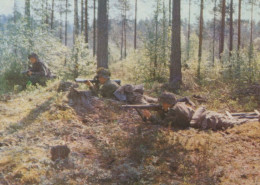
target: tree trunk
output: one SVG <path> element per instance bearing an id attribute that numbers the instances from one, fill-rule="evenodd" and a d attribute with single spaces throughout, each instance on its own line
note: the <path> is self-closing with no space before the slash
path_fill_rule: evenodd
<path id="1" fill-rule="evenodd" d="M 126 6 L 125 4 L 124 13 L 124 50 L 125 48 L 124 53 L 124 58 L 126 58 L 127 54 L 127 39 L 126 28 L 127 24 L 126 13 Z"/>
<path id="2" fill-rule="evenodd" d="M 49 20 L 48 9 L 48 0 L 46 0 L 45 15 L 46 13 L 45 17 L 46 19 L 45 20 L 45 24 L 48 25 L 49 24 Z"/>
<path id="3" fill-rule="evenodd" d="M 163 0 L 163 24 L 162 22 L 163 26 L 162 24 L 163 28 L 163 36 L 162 47 L 163 53 L 162 57 L 164 66 L 168 65 L 166 63 L 166 50 L 167 44 L 166 46 L 167 40 L 167 22 L 166 13 L 165 0 Z"/>
<path id="4" fill-rule="evenodd" d="M 79 33 L 79 27 L 78 12 L 78 1 L 76 0 L 74 0 L 74 39 L 73 40 L 75 45 L 75 43 L 76 39 Z"/>
<path id="5" fill-rule="evenodd" d="M 200 24 L 199 39 L 199 45 L 198 60 L 198 75 L 197 73 L 199 81 L 201 81 L 200 69 L 201 63 L 202 53 L 202 49 L 203 33 L 203 14 L 204 4 L 204 0 L 201 0 L 200 15 Z"/>
<path id="6" fill-rule="evenodd" d="M 123 9 L 122 11 L 122 21 L 121 25 L 122 23 L 121 32 L 121 45 L 120 56 L 120 60 L 124 59 L 123 58 L 123 54 L 124 42 L 124 22 Z"/>
<path id="7" fill-rule="evenodd" d="M 27 23 L 28 27 L 30 27 L 30 0 L 26 0 L 25 3 L 25 16 Z"/>
<path id="8" fill-rule="evenodd" d="M 52 4 L 51 17 L 51 29 L 55 28 L 54 27 L 54 0 L 52 0 Z"/>
<path id="9" fill-rule="evenodd" d="M 65 18 L 65 46 L 69 45 L 67 43 L 67 35 L 68 37 L 67 33 L 68 21 L 68 16 L 67 18 L 68 14 L 68 0 L 66 0 L 66 5 Z"/>
<path id="10" fill-rule="evenodd" d="M 158 62 L 158 54 L 157 56 L 158 50 L 157 52 L 158 48 L 158 27 L 159 21 L 158 23 L 159 9 L 159 1 L 157 1 L 157 7 L 155 21 L 155 43 L 154 58 L 154 65 L 153 74 L 153 78 L 156 79 L 156 75 L 157 77 L 156 73 L 158 69 L 157 70 Z"/>
<path id="11" fill-rule="evenodd" d="M 220 39 L 219 56 L 221 60 L 222 56 L 222 55 L 224 51 L 224 46 L 225 30 L 225 22 L 226 6 L 226 1 L 224 0 L 222 0 L 222 15 L 221 26 Z"/>
<path id="12" fill-rule="evenodd" d="M 83 33 L 84 27 L 84 0 L 81 0 L 81 35 Z"/>
<path id="13" fill-rule="evenodd" d="M 85 43 L 88 43 L 88 0 L 85 0 Z"/>
<path id="14" fill-rule="evenodd" d="M 213 49 L 212 63 L 214 64 L 212 64 L 214 67 L 215 63 L 215 46 L 216 32 L 216 19 L 217 5 L 217 0 L 215 0 L 214 5 L 214 13 L 213 28 L 213 46 L 211 47 L 213 47 L 212 51 Z"/>
<path id="15" fill-rule="evenodd" d="M 172 24 L 172 19 L 171 21 L 172 13 L 171 11 L 172 9 L 171 5 L 172 7 L 172 1 L 174 0 L 169 0 L 169 26 L 173 25 Z"/>
<path id="16" fill-rule="evenodd" d="M 136 51 L 137 47 L 137 0 L 135 0 L 135 16 L 134 31 L 134 48 Z"/>
<path id="17" fill-rule="evenodd" d="M 97 55 L 96 54 L 96 0 L 94 0 L 93 4 L 94 2 L 93 11 L 93 56 Z"/>
<path id="18" fill-rule="evenodd" d="M 108 68 L 108 23 L 107 4 L 107 0 L 98 0 L 98 34 L 97 53 L 97 65 L 98 69 L 100 67 Z"/>
<path id="19" fill-rule="evenodd" d="M 182 82 L 181 63 L 181 16 L 180 12 L 181 10 L 181 5 L 180 0 L 173 0 L 172 17 L 172 41 L 171 54 L 170 73 L 170 80 L 169 78 L 170 85 L 174 90 L 178 90 L 179 89 Z"/>
<path id="20" fill-rule="evenodd" d="M 233 45 L 233 0 L 231 0 L 230 5 L 230 36 L 229 51 L 229 57 L 233 56 L 232 55 Z"/>
<path id="21" fill-rule="evenodd" d="M 63 6 L 61 3 L 60 7 L 61 9 L 59 13 L 60 15 L 60 19 L 59 24 L 60 22 L 59 28 L 59 32 L 60 38 L 61 44 L 63 39 L 63 34 L 62 30 L 63 26 L 62 17 L 62 6 Z"/>
<path id="22" fill-rule="evenodd" d="M 242 0 L 239 0 L 239 4 L 238 19 L 238 41 L 237 50 L 239 51 L 240 50 L 241 42 L 241 4 Z"/>
<path id="23" fill-rule="evenodd" d="M 187 60 L 189 60 L 190 56 L 190 20 L 191 10 L 190 12 L 191 6 L 191 0 L 189 0 L 189 11 L 188 26 L 188 35 L 187 50 Z"/>
<path id="24" fill-rule="evenodd" d="M 251 2 L 251 18 L 250 23 L 251 21 L 250 25 L 251 23 L 250 30 L 250 46 L 254 45 L 253 44 L 253 18 L 254 4 L 255 3 Z"/>

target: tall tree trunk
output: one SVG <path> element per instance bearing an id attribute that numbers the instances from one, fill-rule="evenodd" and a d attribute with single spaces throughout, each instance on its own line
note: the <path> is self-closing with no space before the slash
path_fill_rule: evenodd
<path id="1" fill-rule="evenodd" d="M 85 43 L 88 43 L 88 0 L 85 0 Z"/>
<path id="2" fill-rule="evenodd" d="M 214 3 L 214 13 L 213 28 L 213 44 L 212 48 L 213 46 L 212 53 L 213 51 L 212 57 L 212 62 L 214 67 L 215 63 L 215 46 L 216 32 L 216 19 L 217 5 L 217 0 L 215 0 Z"/>
<path id="3" fill-rule="evenodd" d="M 84 27 L 84 0 L 81 0 L 81 35 L 83 33 Z"/>
<path id="4" fill-rule="evenodd" d="M 191 11 L 191 0 L 189 0 L 189 11 L 188 26 L 188 35 L 187 50 L 187 60 L 189 60 L 190 56 L 190 22 L 191 18 L 190 20 L 191 13 L 190 9 Z"/>
<path id="5" fill-rule="evenodd" d="M 93 9 L 93 56 L 97 55 L 96 54 L 96 0 L 92 0 L 94 1 L 93 4 L 94 4 Z"/>
<path id="6" fill-rule="evenodd" d="M 76 0 L 74 0 L 74 39 L 73 40 L 75 45 L 75 43 L 76 39 L 79 33 L 79 26 L 78 11 L 78 1 Z"/>
<path id="7" fill-rule="evenodd" d="M 221 28 L 220 37 L 219 56 L 221 60 L 222 55 L 224 51 L 224 47 L 225 31 L 225 22 L 226 6 L 226 1 L 224 0 L 222 0 L 222 13 Z"/>
<path id="8" fill-rule="evenodd" d="M 49 24 L 49 20 L 48 9 L 48 0 L 46 0 L 45 12 L 45 16 L 46 20 L 45 18 L 45 24 L 48 25 Z"/>
<path id="9" fill-rule="evenodd" d="M 122 10 L 122 18 L 121 25 L 122 23 L 121 28 L 121 43 L 120 56 L 120 60 L 124 59 L 123 58 L 123 54 L 124 42 L 124 21 L 123 8 Z"/>
<path id="10" fill-rule="evenodd" d="M 59 28 L 59 30 L 60 40 L 62 44 L 63 36 L 63 31 L 62 33 L 63 28 L 62 15 L 62 6 L 63 6 L 61 3 L 60 7 L 61 5 L 60 9 L 61 7 L 60 13 L 59 11 L 60 17 L 59 25 L 60 23 Z"/>
<path id="11" fill-rule="evenodd" d="M 25 3 L 25 16 L 27 23 L 28 27 L 30 27 L 30 0 L 26 0 Z"/>
<path id="12" fill-rule="evenodd" d="M 55 28 L 54 27 L 54 0 L 52 0 L 52 4 L 51 15 L 51 29 Z"/>
<path id="13" fill-rule="evenodd" d="M 137 47 L 137 0 L 135 0 L 135 16 L 134 31 L 134 48 L 136 51 Z"/>
<path id="14" fill-rule="evenodd" d="M 250 25 L 251 23 L 250 30 L 250 46 L 254 45 L 253 44 L 253 16 L 254 6 L 254 2 L 251 2 L 251 18 L 250 23 L 251 21 Z"/>
<path id="15" fill-rule="evenodd" d="M 125 48 L 124 53 L 124 58 L 126 58 L 127 54 L 127 38 L 126 29 L 127 25 L 126 12 L 126 6 L 125 4 L 124 15 L 124 45 L 125 43 L 124 50 Z"/>
<path id="16" fill-rule="evenodd" d="M 198 60 L 198 75 L 197 73 L 199 81 L 201 80 L 200 69 L 201 63 L 202 53 L 202 49 L 203 33 L 203 14 L 204 4 L 204 0 L 201 0 L 200 15 L 200 24 L 199 39 L 199 45 Z"/>
<path id="17" fill-rule="evenodd" d="M 231 0 L 230 3 L 230 36 L 229 51 L 229 57 L 233 56 L 232 55 L 233 45 L 233 0 Z"/>
<path id="18" fill-rule="evenodd" d="M 67 18 L 68 14 L 68 0 L 66 0 L 66 5 L 65 18 L 65 46 L 69 45 L 68 44 L 67 42 L 67 38 L 68 34 L 67 36 L 68 32 L 67 34 L 68 20 L 68 16 Z"/>
<path id="19" fill-rule="evenodd" d="M 97 65 L 98 69 L 100 67 L 108 68 L 108 21 L 107 4 L 108 0 L 98 0 L 98 34 L 97 53 Z"/>
<path id="20" fill-rule="evenodd" d="M 172 4 L 172 1 L 174 0 L 169 0 L 169 26 L 173 25 L 172 24 L 172 11 L 171 13 L 172 10 L 172 6 L 171 8 Z"/>
<path id="21" fill-rule="evenodd" d="M 157 1 L 157 7 L 155 21 L 155 43 L 154 58 L 154 65 L 153 74 L 153 78 L 155 79 L 157 75 L 156 75 L 158 63 L 158 54 L 157 56 L 158 50 L 157 52 L 158 48 L 158 27 L 159 21 L 158 23 L 159 9 L 159 1 Z"/>
<path id="22" fill-rule="evenodd" d="M 239 51 L 240 50 L 241 42 L 241 4 L 242 0 L 239 0 L 239 4 L 238 17 L 238 41 L 237 50 Z"/>
<path id="23" fill-rule="evenodd" d="M 163 26 L 162 24 L 163 28 L 163 37 L 162 46 L 163 52 L 162 59 L 163 57 L 164 66 L 166 66 L 166 51 L 167 35 L 167 22 L 166 13 L 165 0 L 163 0 L 163 24 L 162 22 Z"/>
<path id="24" fill-rule="evenodd" d="M 172 17 L 172 41 L 171 54 L 170 73 L 170 80 L 169 78 L 170 85 L 174 90 L 178 90 L 179 89 L 182 82 L 181 63 L 181 16 L 180 11 L 181 13 L 181 4 L 180 0 L 173 0 Z"/>

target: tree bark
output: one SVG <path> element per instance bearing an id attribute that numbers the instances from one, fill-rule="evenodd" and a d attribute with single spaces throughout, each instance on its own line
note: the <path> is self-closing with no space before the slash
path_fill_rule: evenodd
<path id="1" fill-rule="evenodd" d="M 65 46 L 69 45 L 67 43 L 67 34 L 68 20 L 67 15 L 68 17 L 68 0 L 66 0 L 66 6 L 65 19 Z"/>
<path id="2" fill-rule="evenodd" d="M 125 3 L 124 14 L 124 50 L 125 48 L 124 53 L 124 58 L 126 58 L 127 54 L 127 36 L 126 32 L 127 28 L 126 30 L 127 23 L 126 14 L 126 8 L 127 8 Z"/>
<path id="3" fill-rule="evenodd" d="M 233 0 L 231 0 L 230 5 L 230 36 L 229 51 L 229 57 L 233 56 L 232 55 L 233 45 Z"/>
<path id="4" fill-rule="evenodd" d="M 181 13 L 180 15 L 181 5 L 180 0 L 173 0 L 172 17 L 172 41 L 171 54 L 170 73 L 170 77 L 169 81 L 170 85 L 174 90 L 178 90 L 179 89 L 182 82 L 181 63 Z"/>
<path id="5" fill-rule="evenodd" d="M 55 28 L 54 27 L 54 0 L 52 0 L 52 4 L 51 15 L 51 29 Z"/>
<path id="6" fill-rule="evenodd" d="M 224 47 L 225 31 L 225 22 L 226 6 L 226 1 L 224 0 L 222 0 L 222 16 L 221 25 L 220 40 L 219 58 L 221 59 L 222 57 L 222 55 L 224 51 Z"/>
<path id="7" fill-rule="evenodd" d="M 202 50 L 203 34 L 203 14 L 204 4 L 204 0 L 201 0 L 200 15 L 200 24 L 199 39 L 199 45 L 198 60 L 198 75 L 197 73 L 199 81 L 201 80 L 200 70 L 201 62 L 202 54 Z"/>
<path id="8" fill-rule="evenodd" d="M 241 4 L 242 0 L 239 0 L 239 4 L 238 17 L 238 41 L 237 50 L 239 51 L 240 50 L 241 42 Z"/>
<path id="9" fill-rule="evenodd" d="M 76 0 L 74 0 L 74 36 L 73 43 L 75 44 L 76 39 L 79 33 L 79 27 L 78 12 L 78 1 Z"/>
<path id="10" fill-rule="evenodd" d="M 253 42 L 253 16 L 254 6 L 254 2 L 251 2 L 251 18 L 250 23 L 251 21 L 250 25 L 251 23 L 250 30 L 250 46 L 252 46 Z"/>
<path id="11" fill-rule="evenodd" d="M 217 5 L 217 0 L 215 0 L 214 5 L 214 13 L 213 28 L 213 46 L 211 47 L 213 47 L 212 51 L 213 49 L 212 53 L 213 51 L 212 58 L 213 67 L 215 64 L 215 46 L 216 32 L 216 19 Z"/>
<path id="12" fill-rule="evenodd" d="M 135 0 L 135 16 L 134 31 L 134 48 L 136 51 L 137 47 L 137 0 Z"/>
<path id="13" fill-rule="evenodd" d="M 169 26 L 173 25 L 172 24 L 172 19 L 171 21 L 172 13 L 171 11 L 172 9 L 171 5 L 172 7 L 172 1 L 174 0 L 169 0 Z"/>
<path id="14" fill-rule="evenodd" d="M 25 15 L 28 27 L 30 28 L 30 0 L 26 0 L 25 3 Z"/>
<path id="15" fill-rule="evenodd" d="M 85 43 L 88 43 L 88 0 L 85 0 Z"/>
<path id="16" fill-rule="evenodd" d="M 98 0 L 98 34 L 97 53 L 97 65 L 98 69 L 100 67 L 108 68 L 108 21 L 107 2 L 109 1 L 105 0 Z"/>
<path id="17" fill-rule="evenodd" d="M 188 52 L 187 50 L 187 60 L 189 60 L 190 56 L 190 22 L 191 10 L 190 12 L 191 6 L 191 0 L 189 0 L 189 11 L 188 26 L 188 39 L 187 46 L 188 44 L 187 48 Z"/>
<path id="18" fill-rule="evenodd" d="M 84 27 L 84 0 L 81 0 L 81 35 L 83 33 Z"/>
<path id="19" fill-rule="evenodd" d="M 97 55 L 96 54 L 96 0 L 92 0 L 94 1 L 93 4 L 94 4 L 93 9 L 93 56 Z"/>

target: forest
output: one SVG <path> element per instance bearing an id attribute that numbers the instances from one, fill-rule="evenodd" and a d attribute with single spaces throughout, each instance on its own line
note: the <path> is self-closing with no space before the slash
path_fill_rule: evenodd
<path id="1" fill-rule="evenodd" d="M 114 184 L 251 184 L 260 184 L 259 164 L 260 156 L 260 28 L 260 2 L 256 0 L 10 0 L 0 0 L 0 184 L 8 185 L 15 184 Z M 174 118 L 179 116 L 174 108 L 178 104 L 185 104 L 185 111 L 191 110 L 193 115 L 189 118 L 189 128 L 174 127 L 178 120 L 166 124 L 151 120 L 167 109 L 163 116 L 169 116 L 173 109 Z M 164 109 L 162 94 L 173 97 L 176 102 Z M 209 125 L 200 116 L 201 125 L 198 127 L 198 110 L 204 110 L 208 115 Z M 44 77 L 35 72 L 36 65 L 45 71 Z M 112 99 L 108 94 L 116 86 L 117 90 L 113 91 Z M 160 112 L 152 106 L 160 107 Z M 105 86 L 109 80 L 110 86 Z M 136 101 L 141 96 L 141 102 Z M 185 124 L 182 119 L 179 124 Z M 197 126 L 191 126 L 196 121 Z"/>

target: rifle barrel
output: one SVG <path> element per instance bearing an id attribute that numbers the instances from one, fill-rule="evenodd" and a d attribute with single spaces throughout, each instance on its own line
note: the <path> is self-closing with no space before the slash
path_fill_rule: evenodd
<path id="1" fill-rule="evenodd" d="M 122 105 L 122 108 L 134 108 L 137 109 L 135 108 L 140 109 L 148 109 L 161 108 L 161 105 L 157 104 L 150 104 L 148 105 Z"/>

